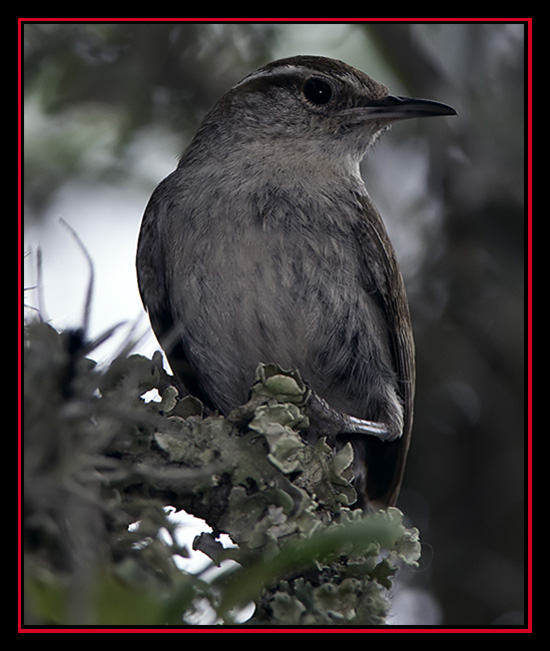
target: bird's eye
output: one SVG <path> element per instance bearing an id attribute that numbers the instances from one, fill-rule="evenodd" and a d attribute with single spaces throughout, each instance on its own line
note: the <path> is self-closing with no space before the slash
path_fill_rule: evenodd
<path id="1" fill-rule="evenodd" d="M 304 82 L 303 91 L 304 95 L 311 103 L 318 105 L 323 105 L 328 103 L 332 96 L 332 88 L 330 84 L 323 79 L 315 77 L 311 77 Z"/>

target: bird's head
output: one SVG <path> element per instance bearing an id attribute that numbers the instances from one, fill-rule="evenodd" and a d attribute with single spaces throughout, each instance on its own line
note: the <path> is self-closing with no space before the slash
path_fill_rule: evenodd
<path id="1" fill-rule="evenodd" d="M 326 156 L 340 158 L 339 154 L 360 160 L 377 136 L 394 121 L 411 118 L 456 114 L 455 110 L 447 105 L 430 100 L 391 96 L 386 86 L 358 70 L 340 61 L 319 56 L 296 56 L 271 62 L 247 76 L 226 93 L 206 117 L 199 132 L 199 137 L 211 136 L 212 143 L 220 147 L 230 143 L 253 143 L 259 147 L 279 148 L 286 152 L 307 152 L 322 159 Z"/>

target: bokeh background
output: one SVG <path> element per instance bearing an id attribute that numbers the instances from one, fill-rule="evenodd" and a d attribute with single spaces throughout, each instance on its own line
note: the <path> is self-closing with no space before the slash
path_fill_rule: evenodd
<path id="1" fill-rule="evenodd" d="M 317 54 L 341 59 L 387 84 L 394 94 L 433 98 L 455 106 L 459 117 L 403 122 L 380 140 L 361 168 L 369 191 L 385 219 L 407 282 L 417 342 L 418 384 L 414 436 L 400 505 L 410 526 L 418 526 L 425 549 L 419 570 L 402 575 L 394 591 L 392 623 L 455 626 L 518 625 L 524 623 L 525 457 L 524 357 L 526 216 L 524 206 L 525 75 L 526 26 L 521 23 L 489 22 L 439 23 L 146 23 L 30 22 L 23 25 L 24 139 L 24 260 L 27 312 L 37 309 L 57 328 L 81 325 L 89 272 L 85 257 L 60 219 L 74 227 L 94 262 L 95 282 L 89 334 L 94 337 L 122 320 L 127 325 L 99 351 L 98 361 L 109 359 L 131 329 L 141 336 L 135 350 L 150 355 L 157 347 L 142 310 L 135 279 L 134 260 L 139 225 L 146 202 L 157 183 L 172 170 L 206 110 L 236 81 L 271 59 L 298 54 Z M 40 248 L 43 273 L 37 272 Z"/>

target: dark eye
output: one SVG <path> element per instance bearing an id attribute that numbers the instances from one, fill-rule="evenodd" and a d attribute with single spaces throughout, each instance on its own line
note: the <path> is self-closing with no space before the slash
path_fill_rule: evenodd
<path id="1" fill-rule="evenodd" d="M 311 102 L 318 105 L 323 105 L 328 103 L 332 96 L 332 89 L 329 83 L 323 79 L 314 77 L 310 77 L 304 84 L 303 89 L 304 96 Z"/>

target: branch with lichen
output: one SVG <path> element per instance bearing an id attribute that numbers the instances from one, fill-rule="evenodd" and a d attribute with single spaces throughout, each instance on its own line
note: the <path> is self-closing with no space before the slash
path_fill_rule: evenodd
<path id="1" fill-rule="evenodd" d="M 192 397 L 181 398 L 163 368 L 160 353 L 151 358 L 123 353 L 104 369 L 91 362 L 91 347 L 78 332 L 59 333 L 38 319 L 27 324 L 25 341 L 24 520 L 25 583 L 28 623 L 95 624 L 184 624 L 193 620 L 198 601 L 205 598 L 216 611 L 219 623 L 233 623 L 237 611 L 252 600 L 256 610 L 246 625 L 384 625 L 389 609 L 388 587 L 401 564 L 416 564 L 421 551 L 417 530 L 404 528 L 401 512 L 394 508 L 367 515 L 352 507 L 356 497 L 353 482 L 351 444 L 336 449 L 328 438 L 304 436 L 309 424 L 305 408 L 309 393 L 298 375 L 270 365 L 259 365 L 249 401 L 226 418 L 218 415 L 203 416 L 201 403 Z M 205 520 L 214 531 L 197 537 L 193 546 L 211 558 L 213 565 L 232 558 L 234 568 L 209 581 L 181 570 L 175 561 L 188 553 L 178 542 L 166 507 L 185 511 Z M 218 540 L 219 534 L 227 532 L 237 547 L 224 548 Z M 143 395 L 155 389 L 160 399 L 146 402 Z"/>

